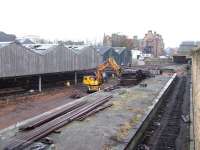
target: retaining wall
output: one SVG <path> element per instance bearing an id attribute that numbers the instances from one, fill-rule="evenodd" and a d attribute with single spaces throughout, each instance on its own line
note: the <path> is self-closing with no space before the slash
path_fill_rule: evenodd
<path id="1" fill-rule="evenodd" d="M 177 76 L 175 73 L 172 77 L 167 83 L 161 90 L 159 94 L 154 100 L 154 104 L 151 110 L 150 109 L 146 116 L 144 116 L 143 120 L 139 126 L 138 130 L 137 131 L 134 135 L 131 140 L 128 144 L 126 148 L 123 150 L 133 150 L 137 145 L 137 144 L 143 135 L 148 126 L 155 115 L 157 111 L 162 103 L 167 94 L 172 93 L 170 92 L 173 88 L 172 87 L 174 86 Z"/>
<path id="2" fill-rule="evenodd" d="M 196 49 L 198 50 L 193 51 L 192 56 L 192 88 L 193 107 L 194 117 L 194 123 L 193 121 L 194 127 L 194 131 L 195 145 L 195 149 L 198 150 L 200 149 L 200 49 Z"/>

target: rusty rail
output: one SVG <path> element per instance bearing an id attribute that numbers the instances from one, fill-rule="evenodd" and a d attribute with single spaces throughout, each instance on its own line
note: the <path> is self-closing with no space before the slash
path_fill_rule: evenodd
<path id="1" fill-rule="evenodd" d="M 60 128 L 78 118 L 87 114 L 91 111 L 97 108 L 105 103 L 109 101 L 110 98 L 112 98 L 112 94 L 108 96 L 102 97 L 98 99 L 91 103 L 80 106 L 69 112 L 52 120 L 48 122 L 46 122 L 40 126 L 34 129 L 27 132 L 21 133 L 20 135 L 16 136 L 10 140 L 10 141 L 4 149 L 7 150 L 18 150 L 22 149 L 26 147 L 35 141 L 36 141 L 46 136 L 55 130 L 59 129 Z"/>
<path id="2" fill-rule="evenodd" d="M 22 131 L 33 129 L 41 125 L 54 119 L 60 116 L 73 110 L 77 108 L 86 104 L 88 102 L 86 101 L 81 101 L 83 102 L 76 103 L 72 105 L 62 108 L 62 109 L 55 112 L 53 112 L 50 114 L 46 116 L 44 116 L 32 122 L 31 122 L 28 124 L 19 128 L 19 130 L 23 130 Z"/>

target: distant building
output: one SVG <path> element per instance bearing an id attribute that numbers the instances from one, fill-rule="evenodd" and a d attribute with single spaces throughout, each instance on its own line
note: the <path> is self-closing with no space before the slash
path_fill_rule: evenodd
<path id="1" fill-rule="evenodd" d="M 139 40 L 137 36 L 132 37 L 134 38 L 129 38 L 125 35 L 122 35 L 120 34 L 115 33 L 110 36 L 108 35 L 104 35 L 103 42 L 103 46 L 119 47 L 125 47 L 129 49 L 137 49 L 141 50 L 142 46 L 141 47 L 142 43 L 142 41 L 140 38 Z"/>
<path id="2" fill-rule="evenodd" d="M 198 47 L 199 46 L 200 46 L 199 42 L 191 41 L 183 41 L 180 45 L 178 49 L 178 50 L 177 54 L 180 55 L 190 55 L 190 54 L 193 49 Z"/>
<path id="3" fill-rule="evenodd" d="M 200 41 L 197 41 L 196 44 L 196 45 L 199 49 L 200 45 Z"/>
<path id="4" fill-rule="evenodd" d="M 142 50 L 142 39 L 138 39 L 138 36 L 134 36 L 133 39 L 133 44 L 132 49 Z"/>
<path id="5" fill-rule="evenodd" d="M 134 60 L 138 59 L 136 60 L 140 59 L 141 55 L 142 57 L 142 52 L 139 50 L 131 50 L 132 55 L 132 59 L 136 59 Z"/>
<path id="6" fill-rule="evenodd" d="M 104 33 L 103 46 L 112 46 L 112 39 L 109 35 L 105 35 Z"/>
<path id="7" fill-rule="evenodd" d="M 115 33 L 110 36 L 108 35 L 104 35 L 103 44 L 103 46 L 107 46 L 118 47 L 126 47 L 131 48 L 133 44 L 131 43 L 133 42 L 132 39 L 128 39 L 126 35 L 123 35 L 116 33 Z"/>
<path id="8" fill-rule="evenodd" d="M 127 44 L 127 36 L 126 35 L 122 35 L 115 33 L 113 34 L 112 35 L 112 46 L 115 47 L 127 47 L 126 42 Z"/>
<path id="9" fill-rule="evenodd" d="M 64 41 L 60 40 L 55 42 L 58 44 L 69 45 L 85 45 L 84 41 L 70 41 L 72 40 Z"/>
<path id="10" fill-rule="evenodd" d="M 129 49 L 132 49 L 133 47 L 133 43 L 134 45 L 133 40 L 134 39 L 129 39 L 131 38 L 127 39 L 126 40 L 125 46 Z"/>
<path id="11" fill-rule="evenodd" d="M 145 36 L 142 42 L 142 48 L 144 53 L 151 54 L 155 57 L 158 57 L 162 55 L 164 51 L 164 44 L 162 36 L 158 34 L 155 31 L 154 34 L 151 30 L 146 34 L 145 35 Z"/>

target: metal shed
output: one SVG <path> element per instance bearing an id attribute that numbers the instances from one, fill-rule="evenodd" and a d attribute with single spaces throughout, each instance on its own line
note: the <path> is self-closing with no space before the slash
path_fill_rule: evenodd
<path id="1" fill-rule="evenodd" d="M 44 63 L 44 73 L 50 73 L 61 72 L 72 71 L 76 70 L 76 63 L 75 65 L 76 58 L 76 54 L 71 50 L 61 45 L 56 45 L 58 46 L 53 46 L 47 49 L 43 55 Z"/>
<path id="2" fill-rule="evenodd" d="M 77 57 L 77 70 L 84 70 L 91 69 L 96 67 L 101 63 L 103 62 L 102 57 L 98 51 L 92 46 L 81 46 L 77 47 L 77 46 L 72 48 L 75 53 L 76 53 Z"/>
<path id="3" fill-rule="evenodd" d="M 93 46 L 84 46 L 76 48 L 75 47 L 71 48 L 67 47 L 63 45 L 59 45 L 45 44 L 41 45 L 29 44 L 24 46 L 18 43 L 3 43 L 0 48 L 0 77 L 13 77 L 18 76 L 35 75 L 51 73 L 55 73 L 73 71 L 85 70 L 92 69 L 98 66 L 102 62 L 102 57 Z"/>
<path id="4" fill-rule="evenodd" d="M 43 71 L 43 61 L 42 56 L 33 51 L 19 44 L 15 43 L 11 43 L 3 46 L 0 49 L 0 77 L 8 77 L 19 76 L 37 74 L 41 74 Z"/>
<path id="5" fill-rule="evenodd" d="M 113 47 L 115 50 L 119 55 L 119 64 L 122 65 L 126 65 L 126 66 L 132 63 L 132 55 L 131 50 L 130 50 L 125 47 Z"/>
<path id="6" fill-rule="evenodd" d="M 109 58 L 111 57 L 114 58 L 117 63 L 120 64 L 119 58 L 119 54 L 117 53 L 113 47 L 101 46 L 103 47 L 99 47 L 98 50 L 101 55 L 102 55 L 103 59 L 103 61 L 105 61 Z"/>

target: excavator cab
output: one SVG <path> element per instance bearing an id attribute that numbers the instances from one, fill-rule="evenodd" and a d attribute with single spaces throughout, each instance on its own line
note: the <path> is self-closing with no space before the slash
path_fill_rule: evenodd
<path id="1" fill-rule="evenodd" d="M 121 73 L 121 69 L 120 67 L 113 58 L 108 58 L 107 61 L 106 61 L 102 64 L 100 64 L 97 68 L 96 72 L 96 76 L 84 76 L 83 79 L 83 84 L 87 86 L 88 88 L 88 92 L 95 92 L 100 90 L 101 86 L 103 83 L 103 72 L 104 72 L 106 68 L 110 68 L 119 76 Z"/>
<path id="2" fill-rule="evenodd" d="M 95 76 L 84 76 L 83 79 L 83 84 L 87 86 L 88 87 L 88 91 L 89 93 L 99 91 L 100 89 L 100 83 L 98 80 L 97 81 Z"/>

